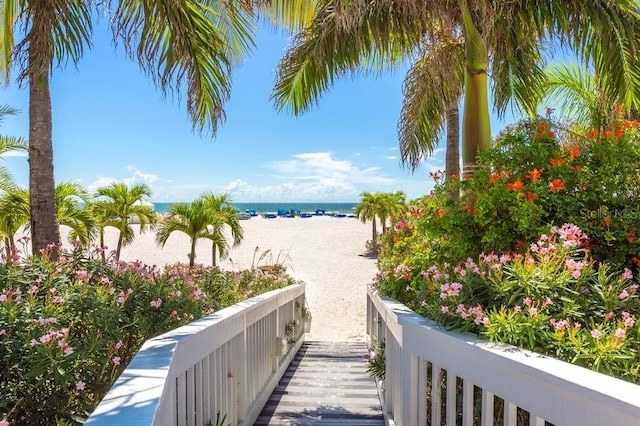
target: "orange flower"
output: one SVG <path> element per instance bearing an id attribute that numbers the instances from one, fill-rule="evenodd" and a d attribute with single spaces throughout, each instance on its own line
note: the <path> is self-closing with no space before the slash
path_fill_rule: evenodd
<path id="1" fill-rule="evenodd" d="M 571 167 L 573 170 L 578 171 L 582 170 L 583 166 L 579 165 L 575 165 Z"/>
<path id="2" fill-rule="evenodd" d="M 469 205 L 464 205 L 463 207 L 462 205 L 462 210 L 466 211 L 467 212 L 472 213 L 473 211 L 473 207 Z"/>
<path id="3" fill-rule="evenodd" d="M 588 133 L 587 137 L 590 138 L 594 139 L 598 137 L 598 132 L 597 130 L 593 130 L 589 133 Z"/>
<path id="4" fill-rule="evenodd" d="M 436 209 L 435 214 L 435 218 L 437 219 L 441 219 L 444 215 L 446 210 L 438 208 L 440 209 Z"/>
<path id="5" fill-rule="evenodd" d="M 537 196 L 534 193 L 530 192 L 526 192 L 525 194 L 525 198 L 530 201 L 532 202 L 536 200 L 537 200 Z"/>
<path id="6" fill-rule="evenodd" d="M 604 223 L 607 229 L 608 230 L 609 230 L 611 223 L 611 219 L 607 217 L 607 218 L 604 219 Z"/>
<path id="7" fill-rule="evenodd" d="M 613 136 L 613 132 L 610 130 L 606 130 L 604 133 L 604 138 L 608 138 L 607 139 L 612 137 Z"/>
<path id="8" fill-rule="evenodd" d="M 450 179 L 453 180 L 459 180 L 459 176 L 458 174 L 454 174 L 450 176 Z"/>
<path id="9" fill-rule="evenodd" d="M 499 175 L 495 173 L 492 173 L 489 178 L 489 180 L 490 184 L 495 185 L 499 180 Z"/>
<path id="10" fill-rule="evenodd" d="M 522 191 L 523 187 L 523 184 L 521 180 L 519 179 L 518 179 L 512 183 L 507 183 L 506 185 L 507 189 L 514 190 L 518 191 L 518 192 Z"/>
<path id="11" fill-rule="evenodd" d="M 616 132 L 616 136 L 615 136 L 617 140 L 619 140 L 623 137 L 624 133 L 622 130 L 617 130 Z"/>
<path id="12" fill-rule="evenodd" d="M 531 181 L 535 183 L 536 182 L 541 178 L 542 173 L 544 169 L 531 169 L 527 175 L 527 176 Z"/>
<path id="13" fill-rule="evenodd" d="M 569 155 L 571 159 L 575 159 L 579 154 L 579 148 L 577 147 L 573 147 L 568 150 Z"/>
<path id="14" fill-rule="evenodd" d="M 551 191 L 558 192 L 565 188 L 565 183 L 560 179 L 553 179 L 553 180 L 549 186 L 549 188 Z"/>
<path id="15" fill-rule="evenodd" d="M 555 166 L 560 165 L 566 162 L 566 159 L 557 159 L 553 158 L 549 160 L 549 161 L 552 166 Z"/>

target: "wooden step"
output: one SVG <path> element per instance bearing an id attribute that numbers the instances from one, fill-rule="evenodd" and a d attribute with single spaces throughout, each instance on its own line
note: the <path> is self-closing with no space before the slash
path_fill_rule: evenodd
<path id="1" fill-rule="evenodd" d="M 366 360 L 367 348 L 364 342 L 306 342 L 295 357 L 268 401 L 254 425 L 316 425 L 359 426 L 371 425 L 380 426 L 385 425 L 374 379 L 366 371 Z"/>

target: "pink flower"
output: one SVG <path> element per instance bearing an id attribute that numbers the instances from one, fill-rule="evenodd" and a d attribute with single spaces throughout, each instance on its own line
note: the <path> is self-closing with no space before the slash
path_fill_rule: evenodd
<path id="1" fill-rule="evenodd" d="M 199 300 L 202 294 L 202 291 L 199 289 L 195 289 L 192 294 L 194 299 Z"/>
<path id="2" fill-rule="evenodd" d="M 522 308 L 518 305 L 514 307 L 514 311 L 517 313 L 521 312 L 522 310 Z"/>
<path id="3" fill-rule="evenodd" d="M 615 330 L 615 336 L 618 338 L 624 338 L 626 335 L 625 329 L 619 328 Z"/>
<path id="4" fill-rule="evenodd" d="M 622 290 L 622 292 L 618 295 L 618 299 L 622 300 L 623 299 L 627 298 L 629 296 L 629 292 L 628 294 L 627 290 Z"/>
<path id="5" fill-rule="evenodd" d="M 633 275 L 630 269 L 626 268 L 624 268 L 624 271 L 622 276 L 623 278 L 628 280 L 633 278 Z"/>
<path id="6" fill-rule="evenodd" d="M 605 314 L 605 318 L 607 319 L 611 319 L 614 315 L 614 313 L 612 312 L 607 312 L 609 313 Z"/>
<path id="7" fill-rule="evenodd" d="M 590 333 L 593 338 L 597 340 L 598 339 L 601 337 L 602 337 L 602 333 L 599 330 L 595 329 L 590 332 Z"/>
<path id="8" fill-rule="evenodd" d="M 156 299 L 158 300 L 152 300 L 150 303 L 151 306 L 155 308 L 160 308 L 161 304 L 162 304 L 162 300 L 160 299 Z"/>
<path id="9" fill-rule="evenodd" d="M 31 339 L 30 344 L 31 347 L 37 346 L 40 343 L 35 339 Z"/>
<path id="10" fill-rule="evenodd" d="M 118 341 L 115 345 L 116 350 L 117 349 L 120 349 L 121 348 L 123 344 L 122 341 Z"/>
<path id="11" fill-rule="evenodd" d="M 0 336 L 5 335 L 6 333 L 6 329 L 0 329 Z"/>
<path id="12" fill-rule="evenodd" d="M 538 312 L 537 308 L 533 307 L 532 307 L 530 308 L 529 308 L 528 312 L 530 316 L 534 316 L 538 314 Z"/>
<path id="13" fill-rule="evenodd" d="M 112 358 L 112 362 L 116 365 L 119 365 L 121 361 L 121 357 L 117 356 L 115 356 Z"/>
<path id="14" fill-rule="evenodd" d="M 0 302 L 4 302 L 8 299 L 7 298 L 6 294 L 0 294 Z"/>
<path id="15" fill-rule="evenodd" d="M 74 351 L 72 347 L 70 346 L 66 346 L 64 350 L 64 351 L 65 356 L 71 355 Z"/>
<path id="16" fill-rule="evenodd" d="M 82 381 L 78 381 L 75 386 L 76 388 L 76 390 L 84 390 L 86 385 L 86 383 Z"/>
<path id="17" fill-rule="evenodd" d="M 4 419 L 0 420 L 0 426 L 8 426 L 10 425 L 7 419 L 6 418 L 2 418 Z"/>
<path id="18" fill-rule="evenodd" d="M 490 324 L 490 319 L 488 317 L 484 317 L 482 320 L 483 325 L 488 327 Z"/>
<path id="19" fill-rule="evenodd" d="M 526 297 L 523 301 L 524 304 L 528 306 L 530 306 L 532 302 L 532 300 L 528 297 Z"/>
<path id="20" fill-rule="evenodd" d="M 449 311 L 449 310 L 448 306 L 442 305 L 441 308 L 441 312 L 444 313 L 448 313 Z"/>

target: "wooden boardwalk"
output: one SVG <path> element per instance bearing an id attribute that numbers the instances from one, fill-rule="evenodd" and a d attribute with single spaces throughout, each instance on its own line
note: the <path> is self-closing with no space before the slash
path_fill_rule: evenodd
<path id="1" fill-rule="evenodd" d="M 343 426 L 376 425 L 380 426 L 385 424 L 374 380 L 366 371 L 366 361 L 364 357 L 367 353 L 367 348 L 364 342 L 306 342 L 301 348 L 263 409 L 254 425 L 330 425 Z"/>

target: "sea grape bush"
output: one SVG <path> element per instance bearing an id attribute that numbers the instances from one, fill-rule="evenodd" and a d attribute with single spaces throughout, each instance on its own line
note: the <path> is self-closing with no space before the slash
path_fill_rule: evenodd
<path id="1" fill-rule="evenodd" d="M 591 133 L 587 138 L 557 137 L 547 119 L 520 123 L 499 136 L 491 150 L 481 157 L 473 178 L 463 181 L 453 178 L 443 182 L 439 173 L 433 173 L 437 182 L 433 193 L 415 201 L 407 213 L 394 219 L 391 229 L 381 240 L 377 286 L 382 293 L 399 300 L 418 312 L 445 325 L 477 333 L 489 339 L 523 347 L 635 382 L 640 381 L 640 359 L 637 354 L 638 330 L 636 323 L 639 314 L 637 273 L 640 262 L 640 193 L 640 149 L 636 122 L 616 121 L 602 134 Z"/>
<path id="2" fill-rule="evenodd" d="M 242 272 L 225 272 L 215 268 L 201 266 L 191 269 L 181 264 L 171 265 L 161 270 L 140 263 L 103 262 L 96 248 L 88 253 L 78 247 L 69 252 L 62 251 L 58 261 L 51 261 L 45 256 L 22 260 L 14 254 L 0 264 L 0 390 L 0 420 L 10 424 L 48 425 L 53 424 L 78 424 L 91 413 L 145 340 L 256 294 L 294 284 L 282 268 L 269 275 L 250 270 Z"/>

